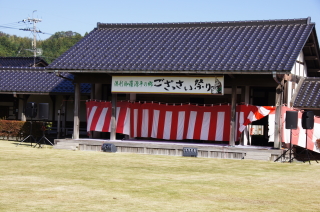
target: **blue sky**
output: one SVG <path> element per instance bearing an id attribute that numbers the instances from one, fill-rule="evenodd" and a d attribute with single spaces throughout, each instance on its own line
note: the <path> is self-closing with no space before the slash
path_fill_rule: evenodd
<path id="1" fill-rule="evenodd" d="M 38 39 L 42 40 L 47 38 L 52 34 L 59 31 L 73 31 L 84 35 L 85 32 L 89 32 L 95 28 L 98 22 L 105 23 L 152 23 L 175 22 L 201 22 L 255 20 L 282 19 L 304 18 L 311 17 L 311 21 L 316 23 L 317 35 L 320 31 L 320 0 L 79 0 L 75 1 L 65 0 L 43 1 L 45 0 L 0 0 L 0 31 L 10 34 L 26 37 L 32 37 L 31 33 L 11 28 L 25 28 L 26 25 L 18 22 L 29 17 L 39 18 L 43 20 L 36 26 L 42 31 L 50 34 L 39 34 Z"/>

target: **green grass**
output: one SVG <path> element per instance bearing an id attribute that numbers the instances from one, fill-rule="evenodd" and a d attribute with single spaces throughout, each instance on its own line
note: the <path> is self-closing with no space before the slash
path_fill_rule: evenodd
<path id="1" fill-rule="evenodd" d="M 16 142 L 6 141 L 0 141 L 0 211 L 320 211 L 320 165 L 315 162 L 310 163 L 279 163 L 260 161 L 196 158 L 134 154 L 57 150 L 50 148 L 32 148 L 24 144 L 16 147 Z"/>

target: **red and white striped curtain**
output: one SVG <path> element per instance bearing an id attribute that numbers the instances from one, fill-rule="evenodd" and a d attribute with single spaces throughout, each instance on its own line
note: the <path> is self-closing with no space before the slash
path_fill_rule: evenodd
<path id="1" fill-rule="evenodd" d="M 147 137 L 170 140 L 182 140 L 187 139 L 198 140 L 221 141 L 229 141 L 230 131 L 230 105 L 224 105 L 201 106 L 191 105 L 173 105 L 153 103 L 125 102 L 117 102 L 117 125 L 116 132 L 129 135 L 132 137 Z M 87 131 L 110 132 L 111 112 L 111 102 L 88 101 L 86 104 L 87 108 Z M 254 121 L 262 118 L 275 110 L 275 107 L 264 107 L 248 105 L 239 105 L 236 112 L 237 124 L 236 140 L 239 140 L 241 133 L 247 125 Z"/>

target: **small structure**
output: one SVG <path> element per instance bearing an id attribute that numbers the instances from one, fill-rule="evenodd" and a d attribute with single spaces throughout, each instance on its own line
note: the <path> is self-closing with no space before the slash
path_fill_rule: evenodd
<path id="1" fill-rule="evenodd" d="M 67 122 L 72 120 L 72 104 L 67 104 L 68 101 L 74 101 L 69 97 L 73 97 L 74 89 L 73 81 L 74 77 L 72 74 L 64 73 L 57 77 L 56 74 L 46 72 L 45 68 L 48 64 L 41 58 L 34 58 L 30 57 L 26 58 L 22 57 L 0 57 L 0 76 L 1 80 L 0 87 L 0 118 L 3 118 L 11 120 L 21 120 L 26 121 L 25 110 L 27 102 L 45 103 L 49 103 L 49 121 L 54 123 L 55 127 L 58 119 L 58 115 L 57 111 L 60 110 L 62 117 L 61 121 L 62 121 L 63 134 L 67 134 Z M 84 100 L 90 95 L 90 84 L 81 84 L 81 93 Z M 36 67 L 33 67 L 34 61 L 36 61 Z M 83 116 L 81 120 L 85 121 L 85 116 Z M 32 120 L 38 120 L 37 117 Z M 66 116 L 69 112 L 69 117 Z"/>

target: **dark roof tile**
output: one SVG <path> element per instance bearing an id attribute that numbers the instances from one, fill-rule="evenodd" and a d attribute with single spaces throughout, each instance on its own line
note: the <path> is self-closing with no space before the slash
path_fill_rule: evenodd
<path id="1" fill-rule="evenodd" d="M 128 70 L 132 71 L 159 70 L 183 70 L 258 71 L 290 71 L 298 55 L 315 25 L 308 19 L 290 19 L 288 20 L 224 22 L 192 23 L 146 24 L 98 24 L 98 28 L 95 29 L 51 64 L 48 69 L 73 70 L 106 70 L 117 71 Z"/>
<path id="2" fill-rule="evenodd" d="M 0 70 L 0 92 L 35 93 L 45 93 L 58 94 L 62 93 L 66 94 L 70 94 L 74 93 L 74 87 L 71 81 L 62 78 L 57 76 L 53 73 L 47 73 L 44 69 L 40 70 L 38 69 L 31 70 L 33 69 L 21 70 Z M 85 93 L 90 94 L 91 85 L 88 83 L 81 83 L 81 93 Z M 75 77 L 71 74 L 67 73 L 62 73 L 61 75 L 68 78 L 72 79 Z"/>
<path id="3" fill-rule="evenodd" d="M 43 58 L 39 57 L 4 57 L 0 57 L 0 67 L 31 67 L 35 64 L 34 63 L 39 67 L 44 67 L 48 65 L 48 64 Z"/>
<path id="4" fill-rule="evenodd" d="M 309 77 L 301 80 L 304 80 L 300 83 L 299 84 L 300 88 L 299 86 L 293 105 L 293 107 L 299 108 L 312 109 L 320 109 L 320 78 L 316 77 Z"/>

